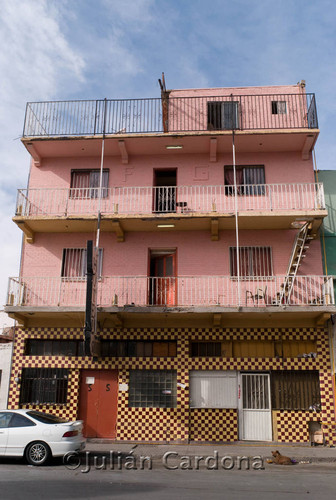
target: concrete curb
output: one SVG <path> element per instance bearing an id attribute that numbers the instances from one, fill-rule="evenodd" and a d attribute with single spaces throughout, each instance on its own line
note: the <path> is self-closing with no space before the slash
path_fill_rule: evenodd
<path id="1" fill-rule="evenodd" d="M 336 463 L 336 448 L 322 447 L 311 447 L 307 445 L 276 443 L 264 444 L 248 443 L 238 443 L 225 445 L 223 444 L 173 444 L 121 443 L 105 440 L 88 440 L 84 454 L 87 450 L 91 456 L 107 456 L 113 451 L 115 455 L 119 454 L 124 458 L 131 453 L 134 457 L 149 456 L 153 461 L 161 460 L 163 456 L 166 452 L 177 452 L 176 459 L 186 456 L 192 457 L 201 456 L 206 457 L 213 456 L 215 449 L 220 457 L 229 456 L 233 458 L 245 456 L 250 457 L 260 456 L 265 460 L 272 458 L 271 452 L 278 449 L 283 454 L 293 459 L 298 463 Z"/>

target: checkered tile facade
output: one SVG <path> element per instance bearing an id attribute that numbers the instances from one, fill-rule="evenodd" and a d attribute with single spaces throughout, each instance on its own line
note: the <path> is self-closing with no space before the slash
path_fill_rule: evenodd
<path id="1" fill-rule="evenodd" d="M 237 410 L 231 409 L 203 409 L 191 409 L 189 419 L 189 437 L 191 441 L 212 442 L 210 441 L 220 442 L 224 441 L 233 442 L 238 440 L 238 414 Z"/>
<path id="2" fill-rule="evenodd" d="M 67 403 L 61 406 L 38 406 L 38 408 L 70 418 L 77 418 L 81 369 L 117 369 L 119 374 L 119 383 L 128 383 L 130 369 L 177 369 L 177 407 L 165 409 L 161 408 L 128 408 L 128 392 L 119 391 L 118 402 L 117 439 L 135 441 L 179 442 L 191 440 L 196 441 L 234 441 L 238 439 L 238 419 L 237 410 L 229 409 L 189 409 L 189 370 L 319 370 L 322 409 L 320 413 L 305 411 L 277 411 L 273 413 L 274 434 L 280 441 L 287 442 L 291 441 L 304 442 L 309 440 L 308 427 L 309 421 L 321 421 L 327 444 L 336 444 L 336 435 L 328 335 L 327 329 L 321 328 L 135 328 L 115 328 L 102 330 L 101 335 L 103 339 L 142 340 L 177 340 L 177 356 L 168 358 L 104 358 L 95 362 L 89 357 L 41 356 L 24 356 L 25 341 L 29 339 L 56 339 L 81 340 L 84 332 L 79 328 L 42 328 L 16 329 L 8 408 L 19 408 L 20 382 L 15 382 L 15 378 L 20 379 L 22 368 L 29 367 L 49 367 L 69 369 L 69 377 Z M 190 340 L 199 341 L 252 340 L 314 340 L 317 344 L 317 358 L 190 358 L 189 353 Z"/>

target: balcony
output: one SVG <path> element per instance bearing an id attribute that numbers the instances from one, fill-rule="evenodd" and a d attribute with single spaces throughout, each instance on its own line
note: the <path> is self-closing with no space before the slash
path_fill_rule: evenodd
<path id="1" fill-rule="evenodd" d="M 29 102 L 27 106 L 22 141 L 38 163 L 45 156 L 95 155 L 100 153 L 100 144 L 91 139 L 106 137 L 106 154 L 113 155 L 120 154 L 120 146 L 123 151 L 123 161 L 128 147 L 132 154 L 143 154 L 146 150 L 153 154 L 162 154 L 167 146 L 167 139 L 178 136 L 182 142 L 183 152 L 203 153 L 205 148 L 209 148 L 209 136 L 222 138 L 214 147 L 220 152 L 230 150 L 232 130 L 236 132 L 236 144 L 240 151 L 260 150 L 260 136 L 264 136 L 261 151 L 300 150 L 304 155 L 312 149 L 318 134 L 318 126 L 315 96 L 310 93 L 292 94 L 243 95 L 229 95 L 112 100 Z M 50 144 L 46 143 L 45 139 L 62 141 L 61 147 L 54 147 Z M 157 138 L 147 143 L 144 139 L 145 136 Z M 76 147 L 75 142 L 81 138 L 81 148 Z M 196 142 L 189 139 L 194 135 L 198 137 Z M 142 142 L 136 141 L 137 137 L 143 137 Z M 272 138 L 266 136 L 271 133 Z"/>
<path id="2" fill-rule="evenodd" d="M 332 276 L 296 276 L 290 289 L 284 294 L 282 293 L 285 276 L 261 277 L 239 280 L 228 276 L 183 276 L 166 278 L 139 276 L 104 276 L 98 281 L 97 303 L 99 315 L 113 314 L 126 315 L 147 314 L 171 314 L 175 315 L 192 314 L 195 320 L 195 314 L 234 314 L 239 318 L 242 313 L 274 315 L 302 312 L 303 317 L 318 318 L 326 313 L 330 314 L 335 312 L 335 302 Z M 6 310 L 10 315 L 19 318 L 32 315 L 54 314 L 59 315 L 84 313 L 86 294 L 86 278 L 35 277 L 9 278 L 9 283 Z"/>
<path id="3" fill-rule="evenodd" d="M 102 225 L 103 230 L 112 230 L 111 220 L 119 232 L 128 231 L 157 231 L 157 224 L 160 220 L 172 222 L 176 230 L 190 229 L 208 230 L 212 221 L 216 221 L 217 229 L 232 229 L 234 225 L 235 201 L 234 186 L 214 186 L 120 187 L 102 188 L 102 197 L 99 202 L 99 188 L 50 189 L 26 189 L 18 190 L 15 221 L 29 236 L 37 232 L 85 231 L 94 229 L 99 206 L 103 218 Z M 316 229 L 326 215 L 323 183 L 304 183 L 302 184 L 253 184 L 237 186 L 237 207 L 240 220 L 240 228 L 290 228 L 297 218 L 315 219 Z"/>

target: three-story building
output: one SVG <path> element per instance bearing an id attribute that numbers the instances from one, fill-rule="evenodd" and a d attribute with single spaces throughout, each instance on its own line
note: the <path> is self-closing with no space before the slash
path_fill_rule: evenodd
<path id="1" fill-rule="evenodd" d="M 9 406 L 41 408 L 64 416 L 84 419 L 86 436 L 136 441 L 219 441 L 250 440 L 307 441 L 316 422 L 321 422 L 326 443 L 335 443 L 333 394 L 328 336 L 325 323 L 335 311 L 332 278 L 323 275 L 319 228 L 326 214 L 323 186 L 315 181 L 311 152 L 319 134 L 314 94 L 306 93 L 303 83 L 294 86 L 176 90 L 167 91 L 162 84 L 161 98 L 145 99 L 28 103 L 22 141 L 32 158 L 28 188 L 19 190 L 14 221 L 25 235 L 20 277 L 10 278 L 6 311 L 20 323 L 15 340 Z M 102 352 L 99 357 L 85 356 L 83 344 L 86 292 L 87 240 L 99 241 L 96 290 L 97 330 Z M 98 212 L 101 229 L 97 238 Z"/>

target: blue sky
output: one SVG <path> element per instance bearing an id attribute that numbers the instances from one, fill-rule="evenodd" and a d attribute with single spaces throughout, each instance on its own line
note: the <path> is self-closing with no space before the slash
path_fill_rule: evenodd
<path id="1" fill-rule="evenodd" d="M 315 92 L 317 101 L 320 133 L 316 150 L 318 169 L 335 169 L 336 145 L 335 140 L 336 100 L 333 94 L 336 77 L 335 55 L 336 51 L 336 6 L 332 0 L 277 0 L 233 0 L 0 0 L 0 41 L 2 49 L 0 53 L 0 144 L 2 159 L 0 171 L 0 221 L 2 232 L 0 278 L 0 304 L 4 304 L 8 275 L 18 276 L 21 233 L 10 220 L 14 213 L 16 190 L 26 186 L 30 158 L 20 142 L 26 101 L 42 100 L 151 97 L 159 97 L 158 79 L 164 70 L 168 88 L 217 87 L 295 84 L 302 79 L 306 80 L 307 92 Z"/>

